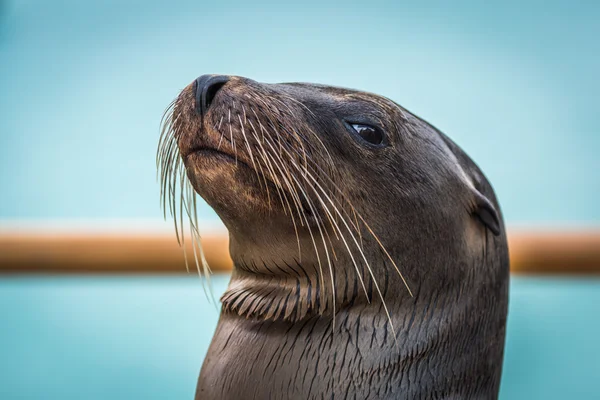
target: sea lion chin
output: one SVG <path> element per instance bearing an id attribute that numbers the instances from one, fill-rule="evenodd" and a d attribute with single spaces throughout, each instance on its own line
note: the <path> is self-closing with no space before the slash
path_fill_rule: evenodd
<path id="1" fill-rule="evenodd" d="M 198 235 L 194 214 L 196 192 L 215 210 L 228 229 L 234 269 L 230 285 L 223 296 L 221 316 L 198 380 L 197 399 L 300 399 L 330 397 L 370 399 L 455 398 L 497 398 L 501 373 L 508 297 L 508 252 L 504 225 L 492 187 L 476 164 L 450 139 L 433 126 L 387 98 L 355 90 L 304 83 L 262 84 L 240 76 L 203 75 L 184 89 L 169 108 L 158 154 L 164 200 L 175 216 L 190 215 L 193 239 Z"/>

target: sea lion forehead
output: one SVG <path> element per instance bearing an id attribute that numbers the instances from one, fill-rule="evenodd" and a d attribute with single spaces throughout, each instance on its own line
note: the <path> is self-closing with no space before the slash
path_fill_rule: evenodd
<path id="1" fill-rule="evenodd" d="M 385 97 L 366 91 L 338 86 L 333 86 L 315 83 L 299 82 L 286 82 L 273 85 L 278 86 L 297 88 L 324 94 L 337 98 L 341 100 L 348 99 L 352 99 L 370 101 L 374 102 L 385 103 L 389 106 L 399 107 L 397 104 Z"/>
<path id="2" fill-rule="evenodd" d="M 267 84 L 275 91 L 293 97 L 308 106 L 313 105 L 321 109 L 325 107 L 330 108 L 338 117 L 355 122 L 377 122 L 386 126 L 408 121 L 407 111 L 389 98 L 369 92 L 344 87 L 302 82 L 285 82 L 287 83 Z"/>

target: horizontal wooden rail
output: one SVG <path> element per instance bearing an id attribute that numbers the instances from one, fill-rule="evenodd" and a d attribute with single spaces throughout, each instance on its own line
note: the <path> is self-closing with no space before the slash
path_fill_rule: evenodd
<path id="1" fill-rule="evenodd" d="M 131 233 L 125 234 L 91 233 L 80 234 L 64 232 L 20 233 L 0 232 L 0 273 L 186 273 L 183 254 L 173 234 L 145 234 Z M 511 258 L 511 269 L 513 273 L 534 274 L 600 274 L 600 230 L 583 232 L 534 232 L 514 231 L 509 236 L 509 246 Z M 209 263 L 214 272 L 230 271 L 232 265 L 228 252 L 228 239 L 225 233 L 203 236 L 203 246 Z M 189 247 L 190 269 L 195 269 L 193 254 Z"/>

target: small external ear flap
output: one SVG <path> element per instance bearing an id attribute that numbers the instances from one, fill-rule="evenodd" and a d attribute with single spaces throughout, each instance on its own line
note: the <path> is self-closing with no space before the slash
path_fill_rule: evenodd
<path id="1" fill-rule="evenodd" d="M 497 237 L 500 233 L 500 224 L 498 214 L 495 208 L 489 200 L 476 190 L 475 201 L 475 207 L 474 212 L 483 224 Z"/>

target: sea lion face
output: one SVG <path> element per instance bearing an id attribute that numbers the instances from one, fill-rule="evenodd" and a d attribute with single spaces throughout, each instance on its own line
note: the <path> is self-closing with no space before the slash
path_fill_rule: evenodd
<path id="1" fill-rule="evenodd" d="M 498 235 L 501 223 L 490 195 L 491 189 L 476 167 L 439 131 L 390 100 L 377 95 L 348 89 L 303 83 L 263 84 L 242 77 L 202 76 L 183 90 L 173 106 L 172 129 L 190 184 L 217 213 L 229 229 L 231 240 L 231 254 L 236 264 L 267 264 L 288 265 L 302 259 L 325 265 L 325 258 L 355 266 L 380 259 L 399 260 L 410 265 L 410 257 L 426 257 L 426 247 L 439 246 L 436 257 L 462 256 L 470 241 L 484 236 L 488 230 Z"/>

